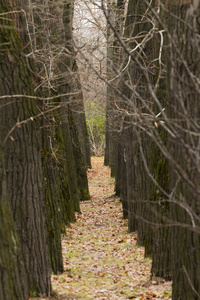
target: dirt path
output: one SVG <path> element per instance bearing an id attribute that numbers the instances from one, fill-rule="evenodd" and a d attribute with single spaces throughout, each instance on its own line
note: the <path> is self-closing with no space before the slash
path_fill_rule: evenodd
<path id="1" fill-rule="evenodd" d="M 88 299 L 105 300 L 110 299 L 114 300 L 127 299 L 171 299 L 170 283 L 155 280 L 150 282 L 150 275 L 151 261 L 148 259 L 144 259 L 144 248 L 136 246 L 137 238 L 136 234 L 127 232 L 127 221 L 122 219 L 122 209 L 118 198 L 112 196 L 114 193 L 114 180 L 110 178 L 110 172 L 108 168 L 103 166 L 103 158 L 92 158 L 93 169 L 88 172 L 91 200 L 81 203 L 81 208 L 82 214 L 77 216 L 77 222 L 72 225 L 63 241 L 63 254 L 65 273 L 59 276 L 52 276 L 53 282 L 53 287 L 61 299 Z"/>

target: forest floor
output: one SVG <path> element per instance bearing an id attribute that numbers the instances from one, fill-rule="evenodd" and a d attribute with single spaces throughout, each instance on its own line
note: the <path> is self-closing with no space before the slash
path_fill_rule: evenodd
<path id="1" fill-rule="evenodd" d="M 60 275 L 53 275 L 52 278 L 53 289 L 57 295 L 56 299 L 82 299 L 105 300 L 109 299 L 113 300 L 128 299 L 142 300 L 147 299 L 163 299 L 167 300 L 171 299 L 171 283 L 158 278 L 150 279 L 151 261 L 149 258 L 144 258 L 144 248 L 137 246 L 137 237 L 136 233 L 128 233 L 127 226 L 127 220 L 123 220 L 122 207 L 119 198 L 114 196 L 114 179 L 110 177 L 110 171 L 108 167 L 103 166 L 103 157 L 92 157 L 92 169 L 88 171 L 88 176 L 91 199 L 92 200 L 81 202 L 81 208 L 82 214 L 77 214 L 77 222 L 71 224 L 71 228 L 67 228 L 67 236 L 63 238 L 63 256 L 65 272 Z"/>

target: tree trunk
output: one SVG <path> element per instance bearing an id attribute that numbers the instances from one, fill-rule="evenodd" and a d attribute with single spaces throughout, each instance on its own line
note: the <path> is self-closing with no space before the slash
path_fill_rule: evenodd
<path id="1" fill-rule="evenodd" d="M 67 111 L 68 107 L 67 105 L 61 108 L 62 113 L 61 120 L 60 129 L 62 132 L 63 140 L 62 142 L 64 146 L 65 155 L 67 178 L 69 189 L 69 193 L 71 201 L 68 206 L 68 212 L 69 220 L 70 222 L 75 221 L 75 217 L 74 212 L 80 212 L 79 198 L 78 195 L 78 185 L 76 169 L 73 151 L 70 129 L 69 125 Z"/>
<path id="2" fill-rule="evenodd" d="M 90 145 L 89 134 L 87 129 L 86 120 L 86 119 L 83 96 L 81 83 L 80 82 L 79 72 L 75 57 L 74 48 L 73 51 L 73 56 L 74 54 L 73 63 L 73 69 L 72 67 L 73 75 L 73 80 L 72 87 L 74 91 L 78 93 L 78 95 L 73 97 L 70 102 L 71 109 L 73 116 L 77 128 L 79 143 L 80 141 L 81 150 L 84 160 L 84 164 L 86 168 L 92 168 L 91 164 Z"/>
<path id="3" fill-rule="evenodd" d="M 88 184 L 86 169 L 84 162 L 84 160 L 81 149 L 79 141 L 78 134 L 76 126 L 70 106 L 68 106 L 68 118 L 70 129 L 72 143 L 74 158 L 76 170 L 78 187 L 78 195 L 80 200 L 89 200 L 90 198 Z"/>
<path id="4" fill-rule="evenodd" d="M 200 115 L 199 94 L 199 82 L 197 86 L 196 80 L 200 75 L 199 36 L 200 29 L 199 24 L 199 16 L 200 8 L 199 1 L 181 1 L 170 2 L 169 8 L 171 15 L 167 15 L 167 23 L 171 36 L 169 69 L 170 113 L 171 122 L 175 133 L 175 139 L 171 138 L 169 144 L 170 149 L 175 161 L 173 168 L 175 171 L 170 174 L 170 185 L 173 192 L 173 197 L 178 202 L 171 205 L 171 217 L 174 223 L 178 222 L 185 225 L 174 226 L 172 232 L 173 285 L 172 294 L 172 299 L 177 300 L 185 300 L 187 299 L 196 300 L 200 298 L 200 239 L 199 234 L 189 230 L 190 225 L 193 229 L 197 226 L 199 229 L 200 203 L 200 197 L 199 184 L 200 180 L 199 159 L 199 136 L 199 121 Z"/>
<path id="5" fill-rule="evenodd" d="M 1 148 L 0 153 L 0 241 L 1 239 L 0 248 L 0 299 L 9 300 L 15 300 L 28 299 L 28 289 L 26 280 L 24 267 L 21 254 L 21 250 L 15 228 L 7 193 L 6 174 L 3 161 L 3 152 Z"/>
<path id="6" fill-rule="evenodd" d="M 46 235 L 44 211 L 43 195 L 41 187 L 42 183 L 41 153 L 41 143 L 38 118 L 34 118 L 38 113 L 35 100 L 28 97 L 33 94 L 33 86 L 28 66 L 22 51 L 18 36 L 8 14 L 5 19 L 1 19 L 0 34 L 1 41 L 0 62 L 0 73 L 1 95 L 28 95 L 27 97 L 18 97 L 6 98 L 1 101 L 0 119 L 2 127 L 1 142 L 3 149 L 6 173 L 6 179 L 8 190 L 8 199 L 11 204 L 14 219 L 21 249 L 28 285 L 28 290 L 31 295 L 35 295 L 40 294 L 51 294 L 50 272 L 47 247 L 46 242 Z M 2 0 L 0 7 L 0 13 L 8 13 L 8 7 L 6 1 Z"/>
<path id="7" fill-rule="evenodd" d="M 54 123 L 49 126 L 45 126 L 45 122 L 43 120 L 44 127 L 42 133 L 43 133 L 42 154 L 43 177 L 44 193 L 44 198 L 46 210 L 47 241 L 48 245 L 49 255 L 49 259 L 52 270 L 54 274 L 61 273 L 63 272 L 63 261 L 62 256 L 61 237 L 61 233 L 66 233 L 65 225 L 69 224 L 68 216 L 66 217 L 67 212 L 63 204 L 63 202 L 65 203 L 69 197 L 64 196 L 64 200 L 60 195 L 62 189 L 63 183 L 61 185 L 61 178 L 59 178 L 59 174 L 62 168 L 61 161 L 61 153 L 55 153 L 53 149 L 57 149 L 55 135 L 54 130 L 55 132 Z M 48 119 L 48 124 L 50 125 L 50 121 Z"/>
<path id="8" fill-rule="evenodd" d="M 106 113 L 106 123 L 105 146 L 105 153 L 104 164 L 110 166 L 111 170 L 111 176 L 115 177 L 117 172 L 118 154 L 118 139 L 119 137 L 117 132 L 119 120 L 119 114 L 117 110 L 116 105 L 119 101 L 119 97 L 116 93 L 114 89 L 108 85 L 107 88 Z M 115 28 L 116 32 L 121 33 L 122 29 L 123 18 L 124 12 L 124 5 L 123 1 L 117 1 L 117 3 L 108 3 L 107 10 L 108 19 L 107 28 L 107 78 L 113 82 L 115 85 L 117 81 L 113 80 L 116 76 L 116 72 L 120 64 L 121 54 L 121 47 L 118 40 L 117 40 L 113 31 L 111 28 L 111 24 Z"/>

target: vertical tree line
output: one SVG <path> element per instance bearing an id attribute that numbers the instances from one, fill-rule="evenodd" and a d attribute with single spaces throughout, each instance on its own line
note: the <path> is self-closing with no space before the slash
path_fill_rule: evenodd
<path id="1" fill-rule="evenodd" d="M 199 299 L 200 295 L 200 265 L 199 196 L 199 122 L 200 118 L 199 99 L 199 11 L 199 2 L 190 0 L 165 1 L 129 0 L 123 14 L 125 18 L 119 31 L 116 20 L 110 17 L 109 9 L 102 1 L 102 8 L 107 19 L 109 36 L 111 31 L 119 48 L 117 56 L 112 42 L 108 53 L 109 64 L 107 82 L 109 86 L 108 95 L 107 127 L 105 163 L 109 165 L 116 170 L 116 193 L 120 195 L 123 207 L 124 217 L 128 219 L 129 231 L 138 231 L 138 244 L 145 245 L 145 255 L 153 257 L 152 266 L 152 277 L 156 276 L 173 280 L 172 296 L 174 300 L 187 299 Z"/>
<path id="2" fill-rule="evenodd" d="M 35 296 L 41 294 L 49 296 L 52 292 L 50 277 L 52 271 L 56 273 L 63 271 L 61 240 L 61 234 L 65 232 L 65 225 L 75 221 L 75 212 L 80 212 L 79 200 L 89 199 L 89 194 L 86 170 L 90 164 L 89 144 L 84 111 L 83 101 L 73 47 L 72 36 L 73 1 L 65 1 L 59 4 L 46 1 L 42 3 L 17 0 L 13 1 L 3 0 L 0 5 L 0 124 L 0 235 L 1 242 L 0 251 L 0 299 L 28 299 L 28 295 Z"/>

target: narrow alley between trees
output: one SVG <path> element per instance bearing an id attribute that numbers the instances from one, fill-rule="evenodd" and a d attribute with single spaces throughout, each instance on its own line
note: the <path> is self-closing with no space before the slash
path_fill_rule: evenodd
<path id="1" fill-rule="evenodd" d="M 114 300 L 123 299 L 171 299 L 171 283 L 157 278 L 150 279 L 151 260 L 148 258 L 144 258 L 144 248 L 137 246 L 137 237 L 136 233 L 127 233 L 127 221 L 122 218 L 122 206 L 118 198 L 114 196 L 114 180 L 110 176 L 110 171 L 108 167 L 103 166 L 103 157 L 92 157 L 92 168 L 88 172 L 91 200 L 82 202 L 81 207 L 82 214 L 77 215 L 77 222 L 72 224 L 67 230 L 67 236 L 63 238 L 63 256 L 65 272 L 60 275 L 53 275 L 52 280 L 53 288 L 56 293 L 56 299 L 88 299 L 105 300 L 110 299 Z"/>
<path id="2" fill-rule="evenodd" d="M 140 299 L 200 300 L 200 161 L 199 157 L 200 141 L 200 49 L 200 1 L 184 0 L 152 1 L 144 0 L 110 1 L 88 0 L 42 1 L 0 0 L 0 190 L 0 300 L 27 300 L 33 297 L 48 297 L 52 300 L 77 299 Z M 92 158 L 93 168 L 87 171 L 91 166 L 90 155 L 105 155 L 104 164 L 111 167 L 111 173 L 116 179 L 116 183 L 110 176 L 110 170 L 103 166 L 103 158 Z M 173 280 L 171 297 L 171 283 L 159 278 Z M 88 184 L 87 172 L 90 182 L 90 196 Z"/>

